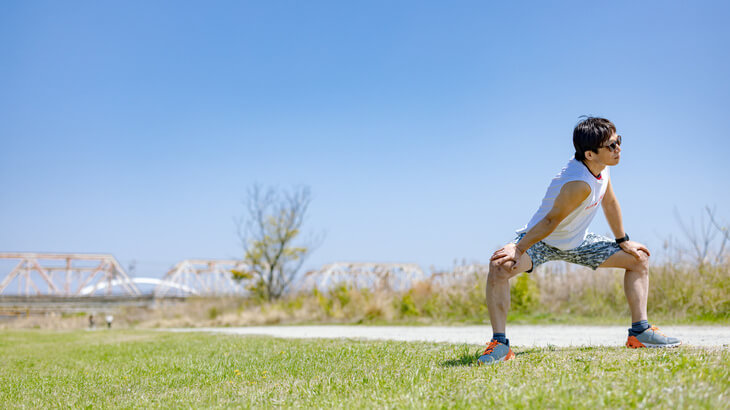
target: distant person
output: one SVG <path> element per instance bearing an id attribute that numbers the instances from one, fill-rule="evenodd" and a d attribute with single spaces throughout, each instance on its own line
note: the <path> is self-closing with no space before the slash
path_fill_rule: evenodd
<path id="1" fill-rule="evenodd" d="M 478 360 L 480 364 L 492 364 L 514 358 L 506 333 L 506 320 L 510 304 L 509 279 L 523 272 L 532 272 L 538 266 L 548 261 L 560 260 L 593 268 L 625 268 L 624 289 L 631 313 L 632 322 L 626 346 L 630 348 L 653 347 L 675 347 L 681 344 L 680 339 L 664 336 L 658 328 L 649 324 L 647 314 L 649 251 L 644 245 L 630 240 L 623 226 L 620 206 L 613 189 L 608 167 L 619 164 L 621 149 L 621 136 L 616 134 L 616 126 L 605 118 L 586 117 L 575 128 L 573 133 L 574 157 L 551 182 L 539 208 L 527 225 L 518 231 L 515 239 L 491 256 L 486 291 L 487 303 L 493 332 L 493 336 L 482 356 Z M 588 227 L 598 210 L 598 204 L 602 209 L 616 240 L 588 232 Z"/>
<path id="2" fill-rule="evenodd" d="M 89 324 L 89 328 L 92 329 L 93 329 L 95 325 L 94 321 L 94 317 L 93 314 L 90 314 L 88 318 Z"/>
<path id="3" fill-rule="evenodd" d="M 113 316 L 111 314 L 107 314 L 105 318 L 106 319 L 107 327 L 110 328 L 111 328 L 113 320 Z"/>

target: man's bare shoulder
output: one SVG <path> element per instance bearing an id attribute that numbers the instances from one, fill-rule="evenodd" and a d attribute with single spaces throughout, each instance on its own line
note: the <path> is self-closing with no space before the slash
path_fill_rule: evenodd
<path id="1" fill-rule="evenodd" d="M 548 218 L 560 221 L 566 217 L 571 212 L 579 206 L 591 193 L 591 189 L 587 182 L 581 181 L 571 181 L 564 184 L 554 202 L 553 207 L 548 214 Z"/>
<path id="2" fill-rule="evenodd" d="M 583 201 L 591 193 L 591 189 L 588 183 L 584 181 L 577 181 L 571 181 L 566 183 L 561 187 L 560 196 L 565 196 L 573 198 L 577 198 L 581 197 Z"/>

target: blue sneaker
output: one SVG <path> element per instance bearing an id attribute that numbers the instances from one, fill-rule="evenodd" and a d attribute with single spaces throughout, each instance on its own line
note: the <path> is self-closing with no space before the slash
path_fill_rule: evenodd
<path id="1" fill-rule="evenodd" d="M 483 354 L 478 359 L 478 364 L 480 365 L 485 364 L 489 365 L 494 364 L 500 361 L 506 361 L 514 358 L 515 355 L 509 346 L 505 344 L 501 343 L 494 339 L 492 339 L 489 343 Z"/>
<path id="2" fill-rule="evenodd" d="M 663 348 L 676 347 L 682 344 L 678 338 L 669 337 L 660 332 L 659 328 L 652 326 L 650 328 L 637 335 L 630 335 L 626 343 L 626 347 L 631 348 Z"/>

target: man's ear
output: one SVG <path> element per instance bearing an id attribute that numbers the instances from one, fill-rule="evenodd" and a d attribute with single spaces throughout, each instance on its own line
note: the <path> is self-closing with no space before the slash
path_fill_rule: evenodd
<path id="1" fill-rule="evenodd" d="M 588 150 L 587 149 L 584 153 L 585 158 L 589 160 L 593 160 L 597 154 L 595 152 Z"/>

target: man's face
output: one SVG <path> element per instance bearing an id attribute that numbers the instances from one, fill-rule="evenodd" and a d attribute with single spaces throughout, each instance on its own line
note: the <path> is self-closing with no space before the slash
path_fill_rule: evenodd
<path id="1" fill-rule="evenodd" d="M 618 164 L 620 160 L 621 146 L 620 148 L 621 140 L 621 136 L 614 133 L 609 139 L 603 146 L 598 149 L 598 153 L 597 158 L 600 162 L 608 166 L 612 166 Z"/>

